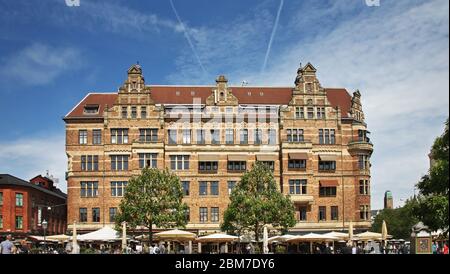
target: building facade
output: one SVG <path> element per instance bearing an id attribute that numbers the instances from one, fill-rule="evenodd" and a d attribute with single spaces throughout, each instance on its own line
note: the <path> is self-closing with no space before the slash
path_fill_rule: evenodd
<path id="1" fill-rule="evenodd" d="M 297 225 L 291 230 L 298 231 L 335 230 L 345 228 L 351 220 L 356 230 L 370 228 L 370 156 L 374 148 L 369 140 L 361 103 L 361 94 L 357 90 L 352 96 L 344 89 L 336 88 L 330 89 L 322 87 L 316 76 L 316 70 L 310 63 L 299 68 L 294 87 L 270 87 L 228 86 L 228 80 L 223 76 L 218 77 L 214 86 L 168 86 L 146 85 L 140 65 L 132 66 L 124 83 L 116 93 L 90 93 L 65 116 L 66 128 L 66 151 L 68 158 L 68 217 L 69 229 L 74 221 L 78 222 L 77 229 L 92 230 L 114 222 L 114 217 L 129 178 L 139 174 L 144 166 L 161 169 L 168 168 L 180 177 L 185 194 L 185 201 L 189 207 L 187 228 L 201 232 L 219 230 L 223 214 L 229 202 L 229 195 L 244 172 L 250 168 L 255 161 L 265 162 L 271 167 L 281 191 L 290 196 L 296 207 Z"/>
<path id="2" fill-rule="evenodd" d="M 65 233 L 67 226 L 67 206 L 66 202 L 67 196 L 54 186 L 52 180 L 46 177 L 39 175 L 29 181 L 25 181 L 8 174 L 0 174 L 0 234 L 29 235 L 44 235 L 44 230 L 41 224 L 45 220 L 48 224 L 46 231 L 46 235 L 61 234 Z"/>

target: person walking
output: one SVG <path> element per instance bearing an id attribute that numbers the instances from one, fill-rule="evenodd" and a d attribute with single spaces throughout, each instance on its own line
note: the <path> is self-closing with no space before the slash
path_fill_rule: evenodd
<path id="1" fill-rule="evenodd" d="M 7 235 L 6 238 L 6 240 L 0 243 L 0 248 L 1 252 L 0 254 L 11 254 L 15 253 L 15 247 L 13 243 L 11 241 L 12 236 L 11 235 Z"/>
<path id="2" fill-rule="evenodd" d="M 444 243 L 443 252 L 443 254 L 449 254 L 449 252 L 448 243 Z"/>
<path id="3" fill-rule="evenodd" d="M 161 254 L 166 254 L 166 249 L 163 242 L 161 242 L 159 246 L 160 255 Z"/>
<path id="4" fill-rule="evenodd" d="M 433 254 L 437 254 L 438 250 L 437 251 L 438 248 L 436 242 L 434 241 L 432 245 L 432 252 Z"/>

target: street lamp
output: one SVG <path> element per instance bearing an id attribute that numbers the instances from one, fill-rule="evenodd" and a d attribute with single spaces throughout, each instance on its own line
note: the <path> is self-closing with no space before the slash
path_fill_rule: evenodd
<path id="1" fill-rule="evenodd" d="M 46 231 L 48 224 L 46 220 L 43 220 L 42 225 L 44 232 L 44 250 L 47 251 L 46 236 Z"/>

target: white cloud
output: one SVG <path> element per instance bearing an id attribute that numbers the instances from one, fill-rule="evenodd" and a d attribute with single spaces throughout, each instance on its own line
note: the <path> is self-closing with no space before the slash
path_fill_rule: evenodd
<path id="1" fill-rule="evenodd" d="M 0 70 L 0 79 L 7 84 L 16 86 L 19 85 L 44 85 L 52 82 L 61 75 L 66 72 L 77 68 L 82 65 L 82 57 L 80 52 L 76 48 L 68 47 L 54 47 L 38 43 L 34 43 L 29 46 L 9 56 L 1 63 Z"/>
<path id="2" fill-rule="evenodd" d="M 4 141 L 0 142 L 0 173 L 7 173 L 25 180 L 28 180 L 40 174 L 45 175 L 46 170 L 60 180 L 58 187 L 65 192 L 67 188 L 65 180 L 65 172 L 67 168 L 67 159 L 65 153 L 65 136 L 56 134 L 40 137 L 34 137 L 24 138 L 12 141 Z"/>

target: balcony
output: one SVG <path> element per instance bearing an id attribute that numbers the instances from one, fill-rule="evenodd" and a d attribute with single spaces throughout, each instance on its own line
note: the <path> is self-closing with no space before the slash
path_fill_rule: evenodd
<path id="1" fill-rule="evenodd" d="M 314 199 L 312 195 L 291 195 L 290 197 L 293 202 L 296 203 L 312 203 Z"/>
<path id="2" fill-rule="evenodd" d="M 349 142 L 348 147 L 348 149 L 350 153 L 355 152 L 368 152 L 370 155 L 373 151 L 373 144 L 367 139 L 368 140 L 357 141 L 353 141 Z"/>

